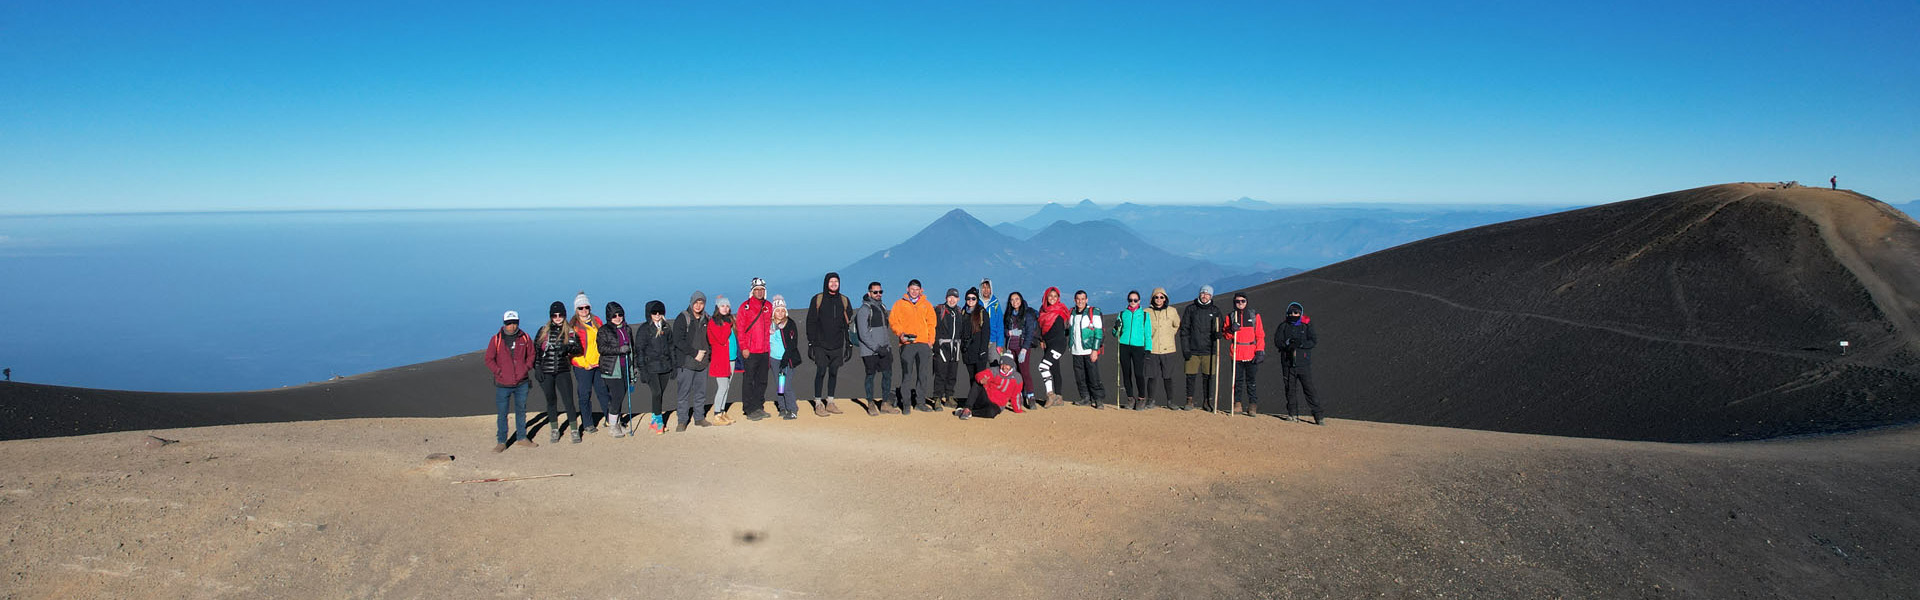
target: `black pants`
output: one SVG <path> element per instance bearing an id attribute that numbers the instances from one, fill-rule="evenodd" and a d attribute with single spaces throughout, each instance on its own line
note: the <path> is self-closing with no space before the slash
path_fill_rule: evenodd
<path id="1" fill-rule="evenodd" d="M 1100 380 L 1098 363 L 1093 361 L 1091 355 L 1073 355 L 1074 379 L 1080 400 L 1097 406 L 1104 400 L 1105 390 Z"/>
<path id="2" fill-rule="evenodd" d="M 930 394 L 932 398 L 954 398 L 957 372 L 960 366 L 958 359 L 944 357 L 941 352 L 935 351 L 933 359 L 933 379 L 932 390 Z"/>
<path id="3" fill-rule="evenodd" d="M 983 386 L 975 382 L 970 385 L 971 390 L 966 405 L 972 416 L 978 418 L 995 418 L 1003 409 L 989 400 L 986 391 Z"/>
<path id="4" fill-rule="evenodd" d="M 837 377 L 839 369 L 846 361 L 846 353 L 844 349 L 833 349 L 813 348 L 809 352 L 815 366 L 814 389 L 814 397 L 819 398 L 829 398 L 837 395 Z"/>
<path id="5" fill-rule="evenodd" d="M 1236 361 L 1234 367 L 1234 398 L 1238 401 L 1245 403 L 1249 406 L 1257 402 L 1256 384 L 1255 377 L 1258 365 L 1251 361 Z M 1231 403 L 1224 410 L 1232 410 Z"/>
<path id="6" fill-rule="evenodd" d="M 575 402 L 574 380 L 570 372 L 554 373 L 536 372 L 536 379 L 546 400 L 547 427 L 559 428 L 554 431 L 564 431 L 562 416 L 577 412 Z M 565 413 L 559 412 L 561 407 L 565 407 Z M 579 423 L 575 422 L 574 426 L 578 429 Z"/>
<path id="7" fill-rule="evenodd" d="M 665 395 L 672 378 L 670 373 L 642 373 L 641 382 L 647 386 L 651 392 L 651 399 L 648 412 L 652 414 L 661 414 L 665 412 Z"/>
<path id="8" fill-rule="evenodd" d="M 1214 398 L 1214 375 L 1202 373 L 1186 375 L 1188 388 L 1188 401 L 1197 406 L 1212 407 Z"/>
<path id="9" fill-rule="evenodd" d="M 1183 373 L 1182 359 L 1178 353 L 1165 353 L 1161 354 L 1152 354 L 1147 358 L 1148 366 L 1148 385 L 1141 395 L 1148 399 L 1150 406 L 1155 381 L 1159 383 L 1165 394 L 1164 406 L 1171 408 L 1177 406 L 1181 399 L 1176 394 L 1176 382 Z"/>
<path id="10" fill-rule="evenodd" d="M 878 401 L 885 397 L 888 401 L 892 401 L 892 382 L 891 355 L 871 355 L 861 357 L 865 371 L 865 394 L 868 399 Z M 876 375 L 882 376 L 882 384 L 880 392 L 877 396 L 874 390 L 874 379 Z"/>
<path id="11" fill-rule="evenodd" d="M 1291 415 L 1298 415 L 1297 407 L 1294 397 L 1294 389 L 1296 381 L 1314 418 L 1319 419 L 1322 413 L 1320 405 L 1316 399 L 1310 371 L 1283 367 L 1283 384 L 1287 413 Z"/>
<path id="12" fill-rule="evenodd" d="M 769 376 L 770 355 L 766 353 L 756 353 L 744 359 L 744 373 L 743 392 L 740 402 L 743 414 L 764 413 Z"/>
<path id="13" fill-rule="evenodd" d="M 1119 367 L 1122 385 L 1126 398 L 1132 399 L 1146 396 L 1146 371 L 1145 367 L 1146 349 L 1140 346 L 1132 346 L 1120 344 Z"/>

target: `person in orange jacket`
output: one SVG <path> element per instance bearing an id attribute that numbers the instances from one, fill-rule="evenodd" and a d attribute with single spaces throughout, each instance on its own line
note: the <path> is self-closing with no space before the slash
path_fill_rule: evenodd
<path id="1" fill-rule="evenodd" d="M 1248 416 L 1258 416 L 1255 378 L 1258 365 L 1264 361 L 1266 346 L 1266 334 L 1261 316 L 1251 307 L 1248 297 L 1243 293 L 1234 293 L 1232 307 L 1223 319 L 1222 335 L 1231 341 L 1231 354 L 1235 369 L 1233 390 L 1234 398 L 1232 410 Z"/>
<path id="2" fill-rule="evenodd" d="M 900 343 L 899 360 L 902 374 L 899 405 L 902 414 L 909 414 L 914 409 L 932 411 L 933 407 L 928 396 L 932 373 L 931 343 L 936 339 L 937 319 L 932 302 L 924 296 L 921 282 L 916 279 L 907 283 L 907 292 L 891 306 L 889 324 Z"/>

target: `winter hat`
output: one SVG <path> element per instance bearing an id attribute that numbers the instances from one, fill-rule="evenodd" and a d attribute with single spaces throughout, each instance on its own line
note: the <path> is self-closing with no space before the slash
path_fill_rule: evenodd
<path id="1" fill-rule="evenodd" d="M 517 311 L 509 310 L 503 314 L 503 324 L 517 324 L 520 320 Z"/>
<path id="2" fill-rule="evenodd" d="M 1203 294 L 1210 295 L 1214 294 L 1214 288 L 1210 285 L 1202 285 L 1198 293 Z"/>
<path id="3" fill-rule="evenodd" d="M 646 305 L 646 312 L 649 316 L 658 314 L 659 315 L 664 315 L 666 311 L 664 303 L 658 300 L 651 300 Z"/>
<path id="4" fill-rule="evenodd" d="M 1233 296 L 1233 300 L 1237 302 L 1237 301 L 1249 298 L 1244 292 L 1236 292 Z"/>
<path id="5" fill-rule="evenodd" d="M 721 295 L 716 295 L 713 300 L 716 309 L 720 307 L 724 307 L 731 308 L 732 306 L 728 298 L 723 294 Z"/>
<path id="6" fill-rule="evenodd" d="M 576 309 L 583 307 L 591 307 L 591 303 L 584 291 L 580 291 L 574 299 L 573 305 Z"/>
<path id="7" fill-rule="evenodd" d="M 690 308 L 693 304 L 705 301 L 707 299 L 703 292 L 696 290 L 691 295 L 689 301 Z"/>
<path id="8" fill-rule="evenodd" d="M 624 308 L 616 301 L 609 301 L 606 306 L 604 312 L 605 317 L 610 320 L 617 316 L 625 317 Z"/>
<path id="9" fill-rule="evenodd" d="M 1011 365 L 1017 362 L 1014 354 L 1007 352 L 1002 352 L 999 358 L 999 364 L 1004 365 Z"/>
<path id="10" fill-rule="evenodd" d="M 958 288 L 949 288 L 946 293 L 946 297 L 952 297 L 956 298 L 961 297 Z"/>
<path id="11" fill-rule="evenodd" d="M 965 293 L 966 296 L 972 296 L 978 301 L 980 294 L 977 288 L 969 288 Z"/>
<path id="12" fill-rule="evenodd" d="M 1298 302 L 1293 302 L 1288 305 L 1287 311 L 1289 314 L 1296 313 L 1303 313 L 1303 306 Z"/>
<path id="13" fill-rule="evenodd" d="M 565 316 L 567 312 L 565 304 L 560 301 L 555 301 L 550 305 L 549 316 Z"/>
<path id="14" fill-rule="evenodd" d="M 775 295 L 770 298 L 772 309 L 783 309 L 787 308 L 787 303 L 782 295 Z"/>
<path id="15" fill-rule="evenodd" d="M 754 277 L 751 281 L 751 288 L 763 288 L 767 287 L 766 281 L 763 279 L 758 277 Z"/>

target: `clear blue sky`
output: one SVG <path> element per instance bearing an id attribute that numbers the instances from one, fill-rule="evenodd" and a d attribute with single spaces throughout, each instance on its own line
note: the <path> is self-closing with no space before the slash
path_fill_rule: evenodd
<path id="1" fill-rule="evenodd" d="M 1734 180 L 1825 182 L 1827 176 L 1892 203 L 1920 197 L 1920 2 L 1561 3 L 1257 3 L 701 2 L 550 6 L 524 2 L 13 2 L 0 3 L 0 213 L 240 209 L 814 203 L 1218 202 L 1244 196 L 1279 202 L 1359 201 L 1591 203 Z"/>

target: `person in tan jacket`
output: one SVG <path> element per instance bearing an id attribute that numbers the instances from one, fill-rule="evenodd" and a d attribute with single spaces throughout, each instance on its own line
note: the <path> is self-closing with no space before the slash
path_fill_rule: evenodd
<path id="1" fill-rule="evenodd" d="M 1176 399 L 1184 396 L 1175 396 L 1175 381 L 1185 382 L 1184 364 L 1177 343 L 1178 332 L 1181 322 L 1180 313 L 1171 307 L 1169 298 L 1164 288 L 1154 288 L 1146 312 L 1151 333 L 1150 352 L 1145 361 L 1147 383 L 1142 395 L 1146 409 L 1153 406 L 1152 393 L 1157 381 L 1165 390 L 1167 408 L 1174 408 Z"/>
<path id="2" fill-rule="evenodd" d="M 889 324 L 900 342 L 899 360 L 902 374 L 899 404 L 902 413 L 907 414 L 916 408 L 929 412 L 934 410 L 928 395 L 932 373 L 931 342 L 935 339 L 937 320 L 932 302 L 924 296 L 921 282 L 916 279 L 908 282 L 906 294 L 892 305 Z"/>

